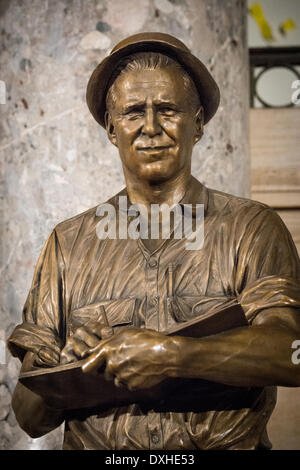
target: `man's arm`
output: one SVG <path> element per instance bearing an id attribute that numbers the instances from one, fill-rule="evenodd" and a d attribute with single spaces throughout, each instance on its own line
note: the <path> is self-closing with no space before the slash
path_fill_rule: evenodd
<path id="1" fill-rule="evenodd" d="M 18 422 L 21 428 L 32 438 L 37 438 L 42 436 L 56 428 L 64 421 L 64 415 L 63 411 L 48 407 L 42 397 L 31 391 L 19 382 L 18 382 L 13 395 L 12 402 L 12 406 Z M 24 372 L 31 370 L 34 360 L 35 355 L 31 352 L 27 352 L 23 362 L 21 371 Z"/>
<path id="2" fill-rule="evenodd" d="M 36 265 L 32 283 L 22 314 L 22 323 L 15 328 L 7 342 L 9 349 L 13 356 L 18 357 L 22 362 L 22 372 L 31 370 L 34 360 L 36 365 L 45 366 L 53 366 L 59 363 L 60 353 L 65 334 L 64 328 L 65 322 L 65 265 L 56 229 L 50 235 L 44 245 Z M 48 407 L 42 397 L 32 392 L 18 382 L 12 400 L 12 404 L 17 420 L 24 431 L 34 438 L 40 437 L 60 425 L 63 420 L 63 413 Z"/>
<path id="3" fill-rule="evenodd" d="M 49 432 L 59 426 L 64 420 L 64 411 L 50 407 L 46 404 L 44 399 L 40 395 L 36 394 L 18 382 L 13 397 L 12 404 L 17 420 L 24 431 L 34 438 L 39 437 Z M 63 363 L 73 362 L 78 360 L 87 355 L 88 350 L 98 344 L 101 339 L 108 329 L 102 324 L 93 320 L 88 322 L 85 326 L 78 328 L 73 336 L 68 339 L 66 344 L 59 357 L 57 357 L 56 351 L 42 347 L 38 354 L 27 352 L 23 361 L 22 368 L 22 373 L 31 370 L 33 365 L 48 366 L 54 366 Z M 87 402 L 89 397 L 86 397 Z"/>
<path id="4" fill-rule="evenodd" d="M 262 317 L 258 316 L 252 326 L 240 328 L 198 340 L 194 338 L 191 342 L 186 338 L 177 338 L 180 349 L 184 352 L 178 366 L 171 375 L 176 377 L 197 377 L 236 386 L 267 386 L 274 385 L 294 387 L 292 386 L 300 386 L 300 367 L 292 362 L 291 357 L 293 352 L 292 347 L 293 340 L 300 339 L 300 313 L 291 308 L 273 308 L 266 311 Z"/>
<path id="5" fill-rule="evenodd" d="M 106 362 L 106 375 L 108 379 L 114 379 L 116 384 L 126 384 L 129 389 L 139 389 L 152 387 L 168 377 L 179 377 L 204 379 L 235 386 L 267 386 L 271 385 L 294 386 L 300 386 L 300 366 L 293 364 L 291 359 L 292 351 L 291 347 L 294 340 L 300 338 L 300 316 L 296 309 L 288 308 L 272 308 L 265 312 L 252 326 L 239 328 L 230 331 L 199 339 L 180 337 L 168 337 L 158 332 L 150 330 L 127 329 L 110 339 L 102 341 L 97 350 L 86 360 L 85 372 L 93 371 Z"/>

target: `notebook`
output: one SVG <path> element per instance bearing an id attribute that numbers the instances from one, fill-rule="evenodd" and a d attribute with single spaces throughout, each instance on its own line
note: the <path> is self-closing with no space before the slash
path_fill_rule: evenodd
<path id="1" fill-rule="evenodd" d="M 36 368 L 32 371 L 21 373 L 19 379 L 22 384 L 34 392 L 43 396 L 49 406 L 66 410 L 96 407 L 105 408 L 126 405 L 133 403 L 160 403 L 178 388 L 181 379 L 167 379 L 157 386 L 148 390 L 130 391 L 125 387 L 119 388 L 115 386 L 113 381 L 109 381 L 104 378 L 103 370 L 95 374 L 84 374 L 81 367 L 85 360 L 81 360 L 70 364 L 61 365 L 49 368 Z M 236 301 L 232 301 L 221 308 L 216 308 L 198 317 L 177 324 L 163 333 L 172 336 L 178 335 L 188 337 L 198 338 L 215 334 L 235 328 L 247 326 L 248 323 L 242 308 Z M 203 381 L 207 386 L 208 381 Z"/>

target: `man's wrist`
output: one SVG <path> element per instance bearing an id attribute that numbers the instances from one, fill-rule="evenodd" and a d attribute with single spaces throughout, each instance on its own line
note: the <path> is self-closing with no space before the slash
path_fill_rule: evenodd
<path id="1" fill-rule="evenodd" d="M 168 338 L 170 339 L 171 364 L 168 373 L 169 377 L 177 378 L 184 377 L 190 377 L 192 372 L 191 369 L 191 364 L 193 364 L 193 359 L 198 352 L 199 345 L 194 338 L 191 338 L 176 336 Z M 195 350 L 197 345 L 197 351 Z"/>

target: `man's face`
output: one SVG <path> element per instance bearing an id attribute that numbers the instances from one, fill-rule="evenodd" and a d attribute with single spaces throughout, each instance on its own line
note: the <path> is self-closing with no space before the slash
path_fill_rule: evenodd
<path id="1" fill-rule="evenodd" d="M 190 170 L 192 150 L 194 145 L 202 135 L 202 107 L 198 113 L 192 103 L 191 91 L 186 89 L 181 71 L 173 67 L 161 69 L 136 71 L 130 71 L 120 75 L 116 80 L 114 86 L 116 99 L 115 103 L 106 115 L 107 123 L 107 130 L 110 140 L 118 147 L 124 170 L 134 174 L 137 178 L 153 182 L 164 181 L 174 177 L 184 169 Z"/>

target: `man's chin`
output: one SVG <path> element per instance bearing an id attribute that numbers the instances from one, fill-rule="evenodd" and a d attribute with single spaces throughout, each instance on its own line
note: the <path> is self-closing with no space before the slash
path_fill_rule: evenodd
<path id="1" fill-rule="evenodd" d="M 140 175 L 140 179 L 148 182 L 152 184 L 157 184 L 165 182 L 169 180 L 174 176 L 174 172 L 158 171 L 146 171 L 141 174 Z"/>
<path id="2" fill-rule="evenodd" d="M 174 164 L 165 164 L 168 162 L 154 162 L 156 163 L 149 164 L 140 168 L 139 178 L 150 182 L 157 183 L 166 181 L 170 179 L 174 176 L 175 172 Z"/>

